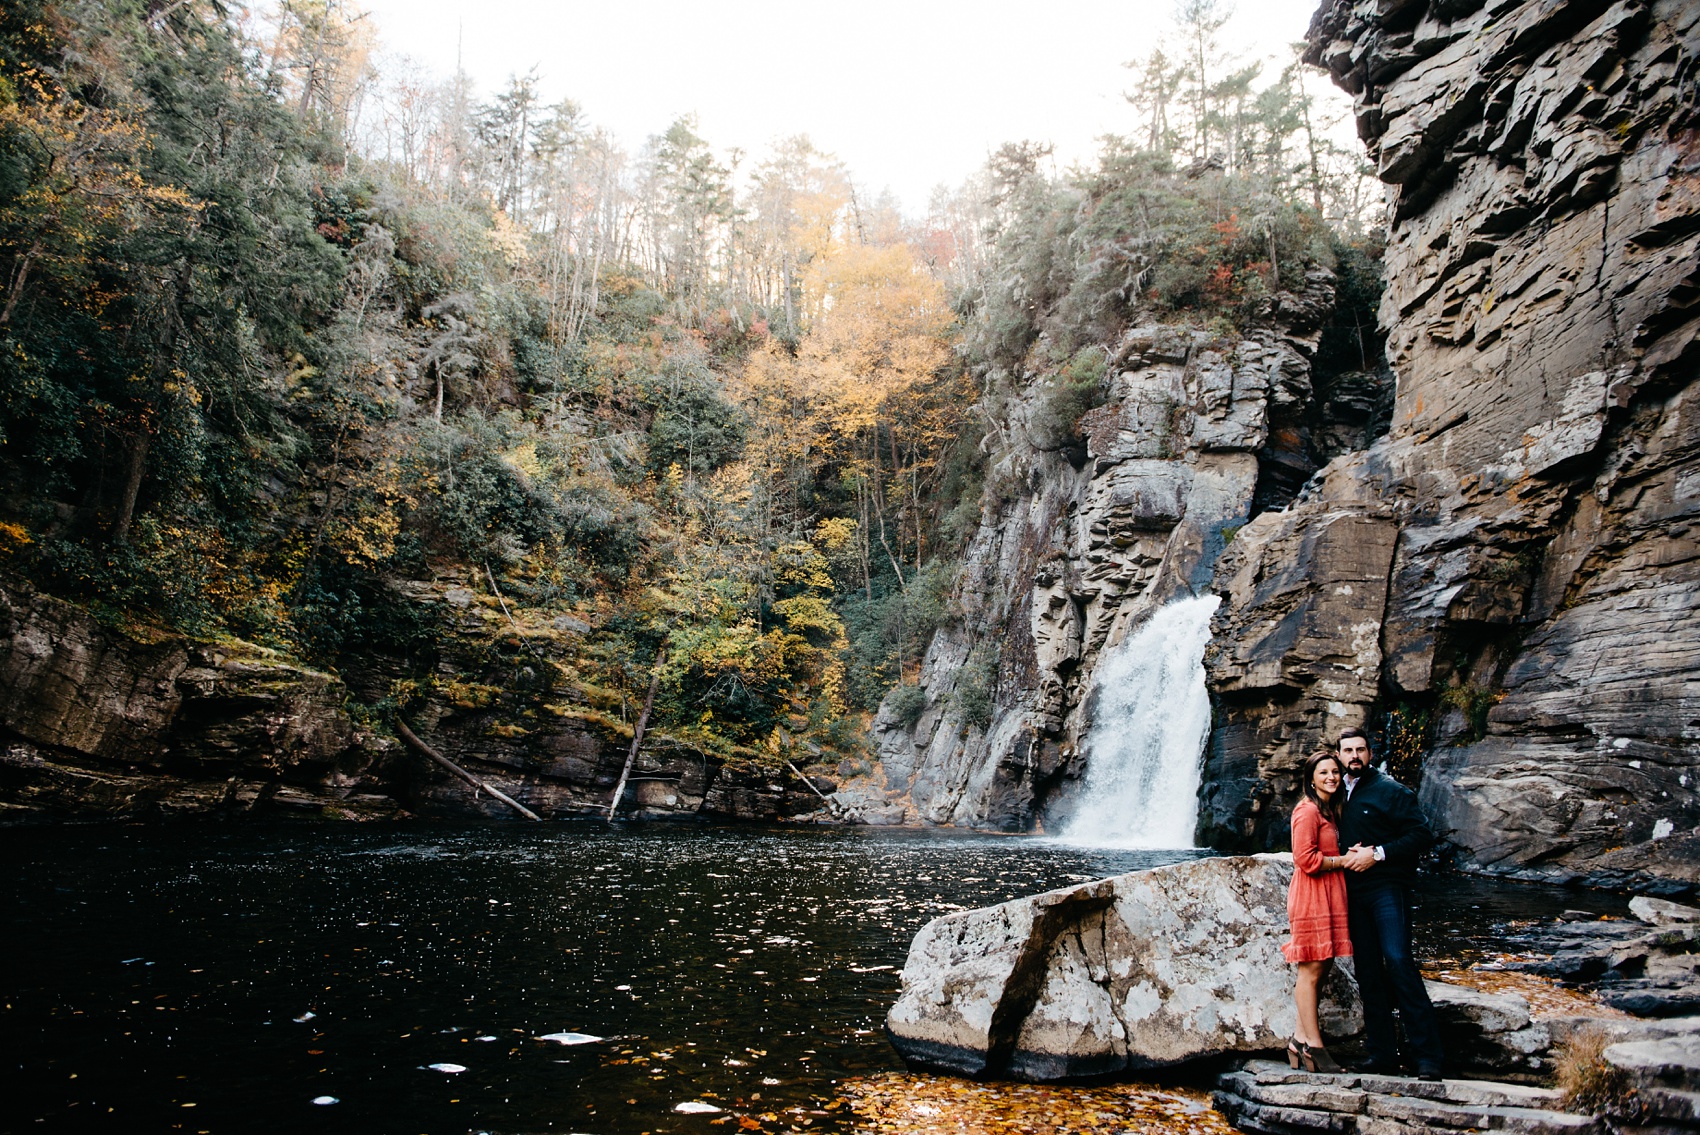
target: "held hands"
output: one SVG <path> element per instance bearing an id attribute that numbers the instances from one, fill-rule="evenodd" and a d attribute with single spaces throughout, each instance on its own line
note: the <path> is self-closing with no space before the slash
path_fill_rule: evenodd
<path id="1" fill-rule="evenodd" d="M 1376 863 L 1374 849 L 1357 843 L 1347 851 L 1341 858 L 1342 869 L 1360 872 L 1366 871 Z"/>

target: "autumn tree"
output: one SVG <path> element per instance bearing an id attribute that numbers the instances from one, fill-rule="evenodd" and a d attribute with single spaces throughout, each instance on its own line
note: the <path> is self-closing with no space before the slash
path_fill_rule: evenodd
<path id="1" fill-rule="evenodd" d="M 1135 78 L 1124 96 L 1134 109 L 1133 129 L 1119 145 L 1136 149 L 1167 163 L 1179 159 L 1195 174 L 1212 167 L 1256 187 L 1280 205 L 1300 199 L 1351 231 L 1362 231 L 1364 203 L 1374 194 L 1368 171 L 1355 147 L 1336 145 L 1328 135 L 1349 110 L 1338 100 L 1325 108 L 1306 82 L 1316 71 L 1300 62 L 1297 44 L 1271 79 L 1260 60 L 1248 60 L 1223 46 L 1233 11 L 1223 0 L 1181 0 L 1167 35 L 1142 58 L 1126 64 Z"/>
<path id="2" fill-rule="evenodd" d="M 60 59 L 18 60 L 5 77 L 9 192 L 0 203 L 0 244 L 12 261 L 3 308 L 7 444 L 13 458 L 44 462 L 36 472 L 84 507 L 114 544 L 128 543 L 148 487 L 165 498 L 245 492 L 229 474 L 241 448 L 228 439 L 263 436 L 280 429 L 254 365 L 256 350 L 303 355 L 314 350 L 306 331 L 337 300 L 344 268 L 337 250 L 316 231 L 313 203 L 298 171 L 312 140 L 282 106 L 251 85 L 240 45 L 224 24 L 181 5 L 152 22 L 120 9 L 103 24 L 55 27 L 76 46 Z"/>
<path id="3" fill-rule="evenodd" d="M 927 534 L 939 519 L 932 505 L 945 451 L 961 434 L 971 394 L 948 348 L 954 316 L 941 283 L 925 271 L 908 245 L 875 246 L 838 242 L 813 258 L 803 275 L 801 295 L 806 332 L 793 351 L 775 342 L 750 357 L 741 387 L 752 425 L 747 457 L 767 525 L 796 532 L 829 508 L 838 526 L 824 530 L 832 550 L 843 555 L 870 607 L 892 588 L 901 600 L 928 557 Z M 877 627 L 892 653 L 891 681 L 906 652 L 920 643 L 916 627 Z"/>
<path id="4" fill-rule="evenodd" d="M 375 36 L 368 15 L 339 0 L 281 0 L 259 46 L 267 55 L 266 81 L 281 89 L 299 117 L 313 120 L 335 138 L 347 137 L 371 76 L 369 63 Z"/>
<path id="5" fill-rule="evenodd" d="M 745 294 L 754 302 L 782 317 L 783 334 L 792 339 L 800 332 L 803 277 L 805 269 L 832 246 L 852 197 L 849 177 L 838 160 L 819 151 L 806 136 L 795 136 L 778 141 L 770 155 L 755 168 L 746 218 L 740 226 L 740 258 Z"/>
<path id="6" fill-rule="evenodd" d="M 715 270 L 726 249 L 726 231 L 735 209 L 727 168 L 716 159 L 709 144 L 695 132 L 694 120 L 683 117 L 649 142 L 643 161 L 638 209 L 646 228 L 643 254 L 647 267 L 676 296 L 682 308 L 700 315 L 707 306 L 714 283 Z"/>

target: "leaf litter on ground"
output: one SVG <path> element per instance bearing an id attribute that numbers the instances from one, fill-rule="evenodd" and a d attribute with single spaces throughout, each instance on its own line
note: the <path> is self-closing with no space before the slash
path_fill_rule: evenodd
<path id="1" fill-rule="evenodd" d="M 1136 1083 L 1090 1086 L 1070 1086 L 970 1081 L 940 1076 L 888 1073 L 842 1082 L 840 1088 L 857 1120 L 854 1130 L 882 1135 L 918 1135 L 948 1130 L 955 1135 L 1195 1135 L 1232 1135 L 1234 1129 L 1212 1108 L 1208 1094 L 1197 1089 Z"/>
<path id="2" fill-rule="evenodd" d="M 1441 982 L 1465 987 L 1489 994 L 1508 993 L 1521 995 L 1528 1001 L 1532 1018 L 1536 1020 L 1566 1016 L 1610 1017 L 1628 1019 L 1630 1014 L 1607 1006 L 1591 991 L 1566 987 L 1556 979 L 1541 975 L 1501 968 L 1526 959 L 1513 955 L 1501 954 L 1463 968 L 1425 969 L 1424 976 Z"/>

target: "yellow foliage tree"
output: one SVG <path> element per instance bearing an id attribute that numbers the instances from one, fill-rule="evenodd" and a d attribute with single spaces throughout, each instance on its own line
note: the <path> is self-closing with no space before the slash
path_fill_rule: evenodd
<path id="1" fill-rule="evenodd" d="M 794 353 L 773 342 L 749 356 L 741 393 L 755 426 L 746 454 L 768 510 L 768 525 L 801 520 L 797 491 L 825 470 L 854 483 L 860 517 L 853 529 L 864 582 L 870 593 L 875 538 L 902 583 L 905 559 L 918 566 L 925 556 L 921 485 L 937 466 L 944 445 L 956 435 L 971 396 L 949 350 L 954 318 L 942 285 L 925 271 L 907 244 L 877 246 L 835 243 L 815 254 L 803 274 L 806 333 Z"/>

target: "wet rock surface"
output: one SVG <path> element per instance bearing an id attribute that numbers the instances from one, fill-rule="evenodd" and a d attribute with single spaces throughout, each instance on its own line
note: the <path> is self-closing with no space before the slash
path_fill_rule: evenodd
<path id="1" fill-rule="evenodd" d="M 1533 960 L 1508 960 L 1504 968 L 1531 972 L 1595 991 L 1604 1005 L 1641 1018 L 1700 1018 L 1700 924 L 1693 920 L 1700 911 L 1665 901 L 1636 899 L 1632 908 L 1641 921 L 1559 921 L 1512 933 L 1505 944 L 1512 949 L 1535 955 Z"/>
<path id="2" fill-rule="evenodd" d="M 1345 726 L 1382 726 L 1461 867 L 1518 877 L 1619 886 L 1680 897 L 1700 884 L 1700 641 L 1691 624 L 1700 600 L 1700 420 L 1694 299 L 1700 255 L 1700 144 L 1691 81 L 1700 51 L 1700 7 L 1663 1 L 1355 4 L 1330 0 L 1310 28 L 1309 55 L 1355 96 L 1359 129 L 1391 194 L 1391 225 L 1381 317 L 1398 382 L 1392 432 L 1367 450 L 1334 460 L 1284 512 L 1263 514 L 1241 530 L 1216 571 L 1218 647 L 1208 663 L 1220 717 L 1208 754 L 1202 833 L 1222 847 L 1279 847 L 1304 752 Z"/>

